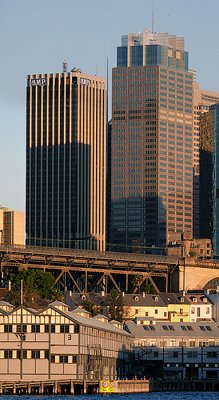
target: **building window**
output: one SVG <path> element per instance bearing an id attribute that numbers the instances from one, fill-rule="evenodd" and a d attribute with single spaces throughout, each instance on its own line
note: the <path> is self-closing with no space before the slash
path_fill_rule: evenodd
<path id="1" fill-rule="evenodd" d="M 79 325 L 74 325 L 74 333 L 79 333 Z"/>
<path id="2" fill-rule="evenodd" d="M 4 332 L 7 333 L 11 333 L 12 331 L 12 325 L 4 325 Z"/>
<path id="3" fill-rule="evenodd" d="M 60 333 L 69 333 L 69 325 L 60 325 Z"/>
<path id="4" fill-rule="evenodd" d="M 46 324 L 45 327 L 45 333 L 50 333 L 48 332 L 55 333 L 55 325 L 54 324 L 48 325 L 50 324 Z"/>
<path id="5" fill-rule="evenodd" d="M 40 333 L 40 325 L 39 324 L 35 324 L 31 326 L 31 332 L 34 333 Z"/>
<path id="6" fill-rule="evenodd" d="M 73 355 L 72 357 L 72 361 L 73 363 L 77 363 L 77 355 Z"/>
<path id="7" fill-rule="evenodd" d="M 68 363 L 68 356 L 66 355 L 60 355 L 59 359 L 60 363 Z"/>
<path id="8" fill-rule="evenodd" d="M 155 314 L 158 314 L 158 309 L 155 309 Z"/>
<path id="9" fill-rule="evenodd" d="M 26 333 L 27 331 L 27 325 L 23 324 L 22 325 L 20 324 L 18 325 L 17 326 L 17 333 Z"/>
<path id="10" fill-rule="evenodd" d="M 55 355 L 51 355 L 51 363 L 55 363 Z"/>
<path id="11" fill-rule="evenodd" d="M 44 358 L 49 360 L 49 350 L 45 350 L 44 354 Z"/>
<path id="12" fill-rule="evenodd" d="M 40 351 L 38 350 L 32 350 L 31 354 L 31 358 L 34 359 L 40 359 Z"/>
<path id="13" fill-rule="evenodd" d="M 21 355 L 22 355 L 22 359 L 27 359 L 27 351 L 25 350 L 17 350 L 17 359 L 21 359 Z"/>
<path id="14" fill-rule="evenodd" d="M 210 358 L 217 358 L 217 352 L 213 351 L 209 352 L 207 352 L 207 357 Z"/>
<path id="15" fill-rule="evenodd" d="M 12 350 L 5 350 L 4 353 L 4 358 L 7 359 L 12 359 L 12 354 L 13 356 Z"/>

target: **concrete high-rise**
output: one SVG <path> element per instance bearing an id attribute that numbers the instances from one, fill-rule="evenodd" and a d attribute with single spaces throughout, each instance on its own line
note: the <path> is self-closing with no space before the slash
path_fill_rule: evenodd
<path id="1" fill-rule="evenodd" d="M 112 97 L 112 129 L 111 152 L 111 237 L 112 249 L 145 252 L 149 246 L 165 246 L 167 242 L 171 241 L 176 233 L 184 233 L 191 236 L 193 229 L 193 73 L 188 70 L 188 54 L 184 49 L 184 39 L 164 33 L 146 32 L 138 34 L 130 34 L 123 36 L 121 45 L 117 50 L 117 68 L 113 68 Z"/>
<path id="2" fill-rule="evenodd" d="M 25 240 L 24 239 L 24 212 L 11 210 L 10 208 L 0 207 L 0 244 L 5 246 L 12 245 L 24 245 Z"/>
<path id="3" fill-rule="evenodd" d="M 27 147 L 26 158 L 26 224 L 27 244 L 32 245 L 105 250 L 106 213 L 106 83 L 104 79 L 85 74 L 78 70 L 74 69 L 70 72 L 27 75 L 27 103 L 26 126 Z"/>

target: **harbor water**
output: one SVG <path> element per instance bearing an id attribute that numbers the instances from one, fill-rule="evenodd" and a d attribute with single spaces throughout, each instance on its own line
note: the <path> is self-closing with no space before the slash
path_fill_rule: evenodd
<path id="1" fill-rule="evenodd" d="M 53 400 L 219 400 L 219 392 L 158 392 L 160 393 L 154 392 L 148 392 L 150 393 L 128 394 L 116 394 L 94 395 L 77 395 L 69 396 L 71 395 L 55 396 L 27 396 L 29 395 L 21 396 L 10 395 L 4 396 L 0 396 L 0 400 L 11 400 L 15 399 L 24 400 L 41 400 L 39 399 L 46 400 L 50 399 Z"/>

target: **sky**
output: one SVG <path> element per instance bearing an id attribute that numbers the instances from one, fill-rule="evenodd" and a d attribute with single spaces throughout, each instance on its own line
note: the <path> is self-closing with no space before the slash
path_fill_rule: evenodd
<path id="1" fill-rule="evenodd" d="M 197 71 L 197 78 L 202 88 L 219 92 L 219 0 L 108 0 L 36 0 L 0 0 L 0 205 L 21 211 L 25 211 L 25 148 L 26 144 L 25 119 L 25 97 L 26 75 L 30 73 L 62 72 L 62 61 L 66 59 L 70 69 L 76 66 L 86 73 L 93 74 L 106 77 L 107 57 L 109 61 L 109 88 L 111 88 L 111 69 L 116 66 L 116 49 L 120 44 L 122 34 L 141 32 L 152 29 L 152 10 L 154 1 L 154 30 L 158 32 L 165 32 L 185 37 L 185 48 L 189 52 L 190 68 Z M 109 90 L 109 101 L 111 90 Z"/>

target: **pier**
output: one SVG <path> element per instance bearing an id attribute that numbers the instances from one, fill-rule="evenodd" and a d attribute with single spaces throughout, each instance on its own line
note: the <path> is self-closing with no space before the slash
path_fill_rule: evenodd
<path id="1" fill-rule="evenodd" d="M 109 393 L 119 393 L 117 394 L 149 392 L 149 380 L 128 380 L 106 381 L 100 381 L 107 383 L 102 387 L 106 389 L 101 391 L 101 383 L 97 381 L 91 381 L 59 380 L 46 380 L 44 381 L 37 381 L 27 382 L 23 381 L 11 382 L 0 382 L 0 395 L 73 395 L 86 394 Z M 109 384 L 110 390 L 108 390 L 107 386 Z"/>
<path id="2" fill-rule="evenodd" d="M 195 391 L 219 391 L 219 381 L 217 380 L 209 379 L 197 380 L 199 379 L 187 380 L 176 380 L 160 379 L 158 380 L 152 380 L 151 379 L 149 387 L 150 385 L 149 391 L 154 392 L 164 392 L 169 391 L 167 392 L 175 391 L 173 392 L 184 391 L 190 392 Z"/>

